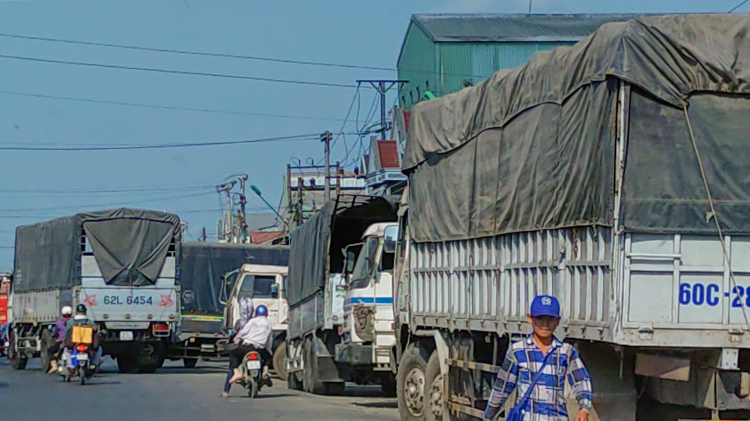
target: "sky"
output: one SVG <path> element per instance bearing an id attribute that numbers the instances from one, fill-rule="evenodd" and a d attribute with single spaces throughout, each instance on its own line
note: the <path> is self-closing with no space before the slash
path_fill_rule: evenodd
<path id="1" fill-rule="evenodd" d="M 0 1 L 0 146 L 70 147 L 92 145 L 194 143 L 258 139 L 317 134 L 327 130 L 338 133 L 356 92 L 354 88 L 89 67 L 24 60 L 16 57 L 276 79 L 353 86 L 358 79 L 396 78 L 396 71 L 316 66 L 254 60 L 174 54 L 14 38 L 6 35 L 15 35 L 303 61 L 323 62 L 393 69 L 412 13 L 527 13 L 529 2 L 522 0 L 315 0 L 247 0 L 93 1 Z M 219 204 L 215 187 L 231 174 L 245 173 L 273 205 L 281 201 L 286 164 L 322 158 L 323 146 L 317 139 L 309 139 L 181 149 L 68 152 L 52 151 L 0 151 L 0 271 L 12 271 L 15 227 L 85 211 L 125 206 L 172 211 L 188 223 L 188 241 L 197 236 L 203 226 L 215 233 Z M 741 0 L 662 0 L 657 2 L 642 0 L 533 0 L 533 13 L 638 13 L 727 12 Z M 54 99 L 49 96 L 156 106 L 230 111 L 221 113 L 140 107 Z M 369 109 L 375 93 L 364 88 L 361 92 L 361 121 Z M 252 212 L 265 212 L 262 201 L 250 192 L 247 205 Z M 345 142 L 338 141 L 332 152 L 332 161 L 342 160 L 346 154 Z M 343 131 L 355 131 L 355 124 L 350 121 Z M 750 13 L 750 2 L 736 11 Z M 356 140 L 350 135 L 345 138 L 348 147 Z"/>

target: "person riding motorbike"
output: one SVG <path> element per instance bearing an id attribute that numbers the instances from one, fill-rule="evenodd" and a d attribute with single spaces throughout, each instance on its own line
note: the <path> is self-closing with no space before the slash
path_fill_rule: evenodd
<path id="1" fill-rule="evenodd" d="M 67 368 L 72 368 L 72 361 L 71 357 L 72 353 L 72 349 L 75 345 L 72 341 L 71 335 L 73 326 L 89 326 L 94 327 L 94 322 L 87 317 L 87 307 L 83 304 L 79 304 L 76 308 L 76 315 L 66 322 L 65 345 L 63 353 Z M 102 356 L 103 350 L 99 344 L 98 335 L 94 335 L 92 349 L 97 349 L 91 360 L 92 370 L 96 372 L 98 369 Z"/>
<path id="2" fill-rule="evenodd" d="M 62 345 L 65 341 L 67 328 L 66 330 L 67 322 L 71 319 L 73 310 L 70 306 L 64 306 L 61 311 L 61 316 L 56 321 L 51 333 L 51 336 L 54 342 L 48 349 L 48 353 L 52 356 L 48 373 L 54 373 L 57 371 L 58 361 L 63 347 Z"/>
<path id="3" fill-rule="evenodd" d="M 268 313 L 268 309 L 263 305 L 259 305 L 255 311 L 255 317 L 247 321 L 234 338 L 234 343 L 238 346 L 230 352 L 230 358 L 229 367 L 222 397 L 227 397 L 231 388 L 231 385 L 242 378 L 241 372 L 237 370 L 246 354 L 253 350 L 258 351 L 265 362 L 271 361 L 272 346 L 273 342 L 272 329 L 270 323 L 267 319 Z M 268 367 L 266 363 L 263 366 L 263 381 L 270 387 L 272 384 L 268 372 Z"/>

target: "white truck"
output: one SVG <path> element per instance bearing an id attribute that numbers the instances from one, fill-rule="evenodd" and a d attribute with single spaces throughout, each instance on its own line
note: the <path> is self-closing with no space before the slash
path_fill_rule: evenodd
<path id="1" fill-rule="evenodd" d="M 239 329 L 240 311 L 239 299 L 246 297 L 251 298 L 255 308 L 263 304 L 268 310 L 268 318 L 273 330 L 273 359 L 270 366 L 283 381 L 287 381 L 287 374 L 285 362 L 286 356 L 286 341 L 288 322 L 288 307 L 285 292 L 285 286 L 289 267 L 285 266 L 254 264 L 244 264 L 238 272 L 236 282 L 231 283 L 231 291 L 225 307 L 225 329 Z M 279 248 L 283 247 L 288 261 L 288 247 L 275 246 Z M 231 273 L 226 278 L 233 277 Z"/>
<path id="2" fill-rule="evenodd" d="M 344 331 L 344 303 L 347 292 L 345 265 L 347 246 L 361 242 L 363 235 L 372 224 L 394 221 L 396 217 L 394 204 L 382 197 L 347 195 L 343 194 L 325 204 L 321 211 L 292 233 L 289 272 L 286 288 L 286 294 L 289 304 L 289 322 L 287 338 L 287 381 L 290 388 L 318 394 L 338 394 L 344 391 L 346 381 L 356 381 L 350 362 L 337 362 L 337 345 L 341 344 Z"/>
<path id="3" fill-rule="evenodd" d="M 43 370 L 49 369 L 51 357 L 49 349 L 53 344 L 51 329 L 65 304 L 75 308 L 79 304 L 86 305 L 88 317 L 94 321 L 101 337 L 104 354 L 116 358 L 120 372 L 152 372 L 160 367 L 165 358 L 165 342 L 174 332 L 179 319 L 178 286 L 181 237 L 180 221 L 176 215 L 161 212 L 123 208 L 75 215 L 33 225 L 17 227 L 16 233 L 14 273 L 9 302 L 8 356 L 12 367 L 17 370 L 25 369 L 28 358 L 41 357 Z"/>
<path id="4" fill-rule="evenodd" d="M 353 381 L 358 384 L 380 384 L 387 395 L 395 396 L 396 390 L 395 376 L 396 368 L 394 359 L 396 342 L 394 329 L 393 292 L 393 273 L 398 232 L 398 223 L 376 223 L 367 228 L 360 243 L 346 246 L 346 292 L 344 304 L 344 321 L 341 332 L 340 343 L 336 345 L 335 361 L 350 367 Z"/>
<path id="5" fill-rule="evenodd" d="M 499 72 L 477 86 L 414 106 L 402 168 L 409 176 L 409 189 L 399 209 L 401 234 L 397 255 L 398 404 L 402 420 L 425 420 L 482 417 L 493 382 L 510 342 L 531 331 L 526 319 L 532 298 L 543 293 L 559 297 L 564 314 L 557 335 L 575 344 L 594 382 L 592 420 L 748 419 L 750 407 L 750 185 L 749 113 L 750 19 L 747 15 L 681 15 L 646 17 L 623 23 L 604 24 L 595 34 L 572 47 L 539 54 L 521 68 Z"/>

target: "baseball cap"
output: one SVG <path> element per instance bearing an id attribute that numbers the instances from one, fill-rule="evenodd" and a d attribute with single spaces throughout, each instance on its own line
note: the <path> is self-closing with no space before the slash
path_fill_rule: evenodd
<path id="1" fill-rule="evenodd" d="M 556 297 L 546 295 L 540 295 L 535 297 L 532 302 L 530 312 L 533 318 L 547 316 L 557 318 L 561 318 L 560 313 L 560 304 Z"/>

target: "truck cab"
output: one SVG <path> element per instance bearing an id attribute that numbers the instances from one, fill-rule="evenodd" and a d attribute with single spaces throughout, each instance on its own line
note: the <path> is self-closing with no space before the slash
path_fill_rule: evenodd
<path id="1" fill-rule="evenodd" d="M 272 327 L 274 336 L 273 349 L 273 357 L 272 367 L 282 380 L 286 380 L 287 372 L 283 363 L 286 356 L 286 346 L 285 342 L 288 323 L 288 306 L 285 294 L 285 283 L 288 272 L 288 266 L 279 266 L 244 264 L 237 275 L 236 282 L 232 282 L 231 290 L 225 310 L 225 328 L 239 330 L 240 308 L 239 299 L 247 297 L 252 298 L 255 309 L 262 304 L 268 308 L 268 319 Z"/>
<path id="2" fill-rule="evenodd" d="M 336 361 L 350 366 L 356 383 L 374 382 L 382 384 L 386 393 L 395 392 L 392 365 L 392 350 L 396 343 L 394 328 L 393 292 L 393 274 L 396 244 L 398 239 L 398 223 L 378 223 L 370 226 L 365 232 L 361 243 L 349 245 L 346 249 L 346 295 L 344 303 L 344 322 L 341 332 L 341 341 L 336 347 Z"/>

